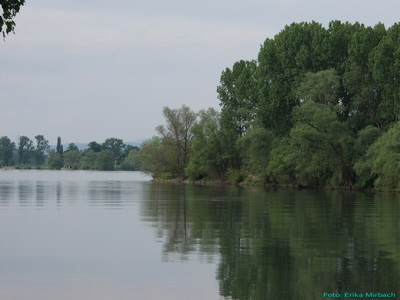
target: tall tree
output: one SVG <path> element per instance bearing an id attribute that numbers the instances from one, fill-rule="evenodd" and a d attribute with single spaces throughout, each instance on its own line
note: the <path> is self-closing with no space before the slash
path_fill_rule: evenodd
<path id="1" fill-rule="evenodd" d="M 221 73 L 220 84 L 217 88 L 218 96 L 222 109 L 221 113 L 222 123 L 226 122 L 225 126 L 231 128 L 237 137 L 243 136 L 247 130 L 251 127 L 251 123 L 255 118 L 258 101 L 257 88 L 257 82 L 255 76 L 257 65 L 255 61 L 247 61 L 241 60 L 233 65 L 232 70 L 228 68 Z"/>
<path id="2" fill-rule="evenodd" d="M 295 110 L 295 117 L 296 123 L 290 133 L 291 141 L 291 153 L 288 158 L 295 167 L 295 171 L 300 184 L 311 185 L 315 186 L 322 185 L 338 185 L 353 186 L 355 178 L 354 173 L 352 168 L 354 155 L 354 138 L 346 123 L 339 120 L 336 112 L 335 107 L 309 101 L 303 104 Z"/>
<path id="3" fill-rule="evenodd" d="M 63 154 L 63 146 L 61 142 L 61 137 L 58 137 L 57 139 L 56 152 L 62 156 Z"/>
<path id="4" fill-rule="evenodd" d="M 264 127 L 271 130 L 278 135 L 287 135 L 293 124 L 292 116 L 291 114 L 294 107 L 298 106 L 298 100 L 295 95 L 295 91 L 304 74 L 308 72 L 316 72 L 330 68 L 328 52 L 328 32 L 319 23 L 313 22 L 311 23 L 294 23 L 285 27 L 281 32 L 272 39 L 267 39 L 262 46 L 258 56 L 257 78 L 258 82 L 259 99 L 258 116 Z"/>
<path id="5" fill-rule="evenodd" d="M 31 162 L 31 160 L 34 150 L 33 142 L 28 137 L 24 136 L 20 136 L 19 140 L 18 149 L 19 163 L 22 164 L 27 164 Z"/>
<path id="6" fill-rule="evenodd" d="M 41 165 L 45 163 L 45 158 L 48 151 L 50 147 L 49 144 L 48 140 L 45 139 L 43 135 L 37 135 L 36 137 L 35 135 L 36 143 L 36 149 L 34 153 L 34 158 L 36 166 L 37 165 Z"/>
<path id="7" fill-rule="evenodd" d="M 378 108 L 382 100 L 382 92 L 378 87 L 376 81 L 373 77 L 373 70 L 370 63 L 370 56 L 374 49 L 386 33 L 386 30 L 383 24 L 378 24 L 374 27 L 366 27 L 362 24 L 359 29 L 352 34 L 351 40 L 348 46 L 348 57 L 343 76 L 343 82 L 344 88 L 349 96 L 349 101 L 346 108 L 349 117 L 348 120 L 350 126 L 354 131 L 358 131 L 367 126 L 372 125 L 382 129 L 385 123 L 379 113 Z"/>
<path id="8" fill-rule="evenodd" d="M 309 72 L 305 74 L 304 78 L 301 82 L 296 92 L 298 98 L 302 101 L 310 100 L 318 103 L 325 104 L 338 105 L 340 98 L 339 92 L 340 84 L 340 77 L 336 73 L 335 69 L 328 69 L 315 73 Z"/>
<path id="9" fill-rule="evenodd" d="M 382 93 L 379 100 L 381 100 L 377 110 L 378 114 L 384 121 L 384 128 L 389 128 L 391 124 L 399 120 L 400 116 L 400 36 L 400 24 L 395 24 L 387 30 L 385 36 L 381 39 L 379 43 L 373 50 L 370 55 L 370 65 L 372 69 L 372 74 L 373 78 L 376 82 L 377 90 Z"/>
<path id="10" fill-rule="evenodd" d="M 15 143 L 10 140 L 7 136 L 4 136 L 0 138 L 0 165 L 8 166 L 12 165 L 13 161 L 13 154 L 15 150 Z"/>
<path id="11" fill-rule="evenodd" d="M 122 139 L 114 138 L 109 138 L 105 140 L 105 141 L 102 145 L 102 150 L 109 150 L 112 154 L 113 160 L 118 163 L 119 163 L 122 152 L 126 146 L 123 142 L 123 140 Z"/>
<path id="12" fill-rule="evenodd" d="M 195 122 L 198 115 L 183 104 L 182 107 L 178 109 L 171 109 L 168 107 L 164 107 L 163 112 L 166 121 L 166 125 L 161 125 L 156 128 L 157 132 L 162 136 L 162 143 L 164 147 L 174 154 L 170 167 L 171 167 L 171 172 L 176 176 L 181 177 L 185 177 L 185 173 L 184 171 L 189 161 L 190 146 L 193 136 L 191 129 Z"/>

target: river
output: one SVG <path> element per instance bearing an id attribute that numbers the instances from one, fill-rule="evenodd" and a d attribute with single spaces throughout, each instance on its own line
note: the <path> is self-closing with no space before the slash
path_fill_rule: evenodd
<path id="1" fill-rule="evenodd" d="M 159 300 L 294 299 L 329 299 L 339 295 L 343 298 L 367 293 L 399 295 L 400 273 L 400 199 L 398 194 L 339 191 L 281 189 L 264 187 L 208 186 L 151 182 L 149 177 L 139 172 L 58 171 L 36 170 L 0 170 L 0 299 L 139 299 Z"/>

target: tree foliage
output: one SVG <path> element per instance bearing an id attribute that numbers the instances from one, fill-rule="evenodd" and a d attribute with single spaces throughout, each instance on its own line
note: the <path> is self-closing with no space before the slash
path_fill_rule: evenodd
<path id="1" fill-rule="evenodd" d="M 15 151 L 15 143 L 10 140 L 7 136 L 4 136 L 0 138 L 0 166 L 11 166 L 13 163 L 13 155 Z"/>
<path id="2" fill-rule="evenodd" d="M 171 109 L 168 107 L 164 107 L 163 114 L 165 118 L 166 124 L 158 126 L 156 129 L 159 134 L 162 138 L 160 148 L 161 146 L 161 151 L 165 151 L 164 160 L 169 166 L 170 172 L 177 177 L 185 177 L 185 169 L 189 161 L 190 150 L 190 146 L 193 136 L 191 129 L 195 122 L 198 115 L 191 110 L 187 106 L 183 105 L 180 109 Z M 148 160 L 151 156 L 147 156 Z"/>
<path id="3" fill-rule="evenodd" d="M 34 160 L 36 165 L 43 165 L 45 162 L 46 156 L 49 149 L 50 148 L 48 140 L 45 139 L 43 135 L 37 135 L 35 136 L 36 144 L 36 148 L 33 155 L 34 156 Z"/>
<path id="4" fill-rule="evenodd" d="M 367 150 L 364 157 L 357 162 L 355 168 L 360 178 L 360 185 L 363 187 L 375 187 L 381 189 L 385 189 L 396 190 L 400 189 L 400 124 L 399 122 L 394 125 L 386 132 L 381 135 Z"/>
<path id="5" fill-rule="evenodd" d="M 33 155 L 34 149 L 33 142 L 28 137 L 24 136 L 20 136 L 18 146 L 18 157 L 19 164 L 24 165 L 29 164 Z"/>
<path id="6" fill-rule="evenodd" d="M 199 120 L 193 126 L 191 130 L 193 137 L 193 141 L 191 145 L 191 158 L 185 171 L 187 176 L 192 180 L 198 180 L 208 178 L 223 178 L 228 170 L 230 157 L 226 145 L 226 137 L 221 129 L 220 118 L 220 114 L 214 109 L 210 108 L 207 110 L 201 110 L 198 114 Z"/>
<path id="7" fill-rule="evenodd" d="M 3 0 L 1 2 L 2 14 L 0 14 L 0 33 L 1 31 L 4 39 L 7 33 L 8 35 L 10 32 L 14 32 L 15 26 L 16 25 L 14 19 L 17 14 L 20 10 L 21 6 L 23 6 L 25 2 L 25 0 Z"/>

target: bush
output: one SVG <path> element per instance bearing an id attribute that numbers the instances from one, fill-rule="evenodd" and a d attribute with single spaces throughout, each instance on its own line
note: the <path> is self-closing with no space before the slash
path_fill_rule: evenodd
<path id="1" fill-rule="evenodd" d="M 230 183 L 237 184 L 243 182 L 245 178 L 245 176 L 242 172 L 241 170 L 234 169 L 230 168 L 229 170 L 228 168 L 228 180 L 226 180 Z"/>

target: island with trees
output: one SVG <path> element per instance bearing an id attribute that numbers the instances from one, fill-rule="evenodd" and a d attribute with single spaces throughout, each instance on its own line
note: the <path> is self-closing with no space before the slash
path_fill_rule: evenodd
<path id="1" fill-rule="evenodd" d="M 92 142 L 85 151 L 78 151 L 72 143 L 64 152 L 60 146 L 45 153 L 49 143 L 40 135 L 35 137 L 35 147 L 31 140 L 21 137 L 16 146 L 6 136 L 0 139 L 0 161 L 3 166 L 13 165 L 43 165 L 46 156 L 46 167 L 58 169 L 62 168 L 108 170 L 144 170 L 159 179 L 237 183 L 291 185 L 292 186 L 400 190 L 400 23 L 387 28 L 382 23 L 371 27 L 358 23 L 332 21 L 327 28 L 316 22 L 293 23 L 287 26 L 273 38 L 268 38 L 261 46 L 257 59 L 249 61 L 240 60 L 222 72 L 217 90 L 221 111 L 211 108 L 195 112 L 185 105 L 174 109 L 164 107 L 165 124 L 156 127 L 157 135 L 146 141 L 140 147 L 128 147 L 119 139 L 111 138 L 100 144 Z"/>

